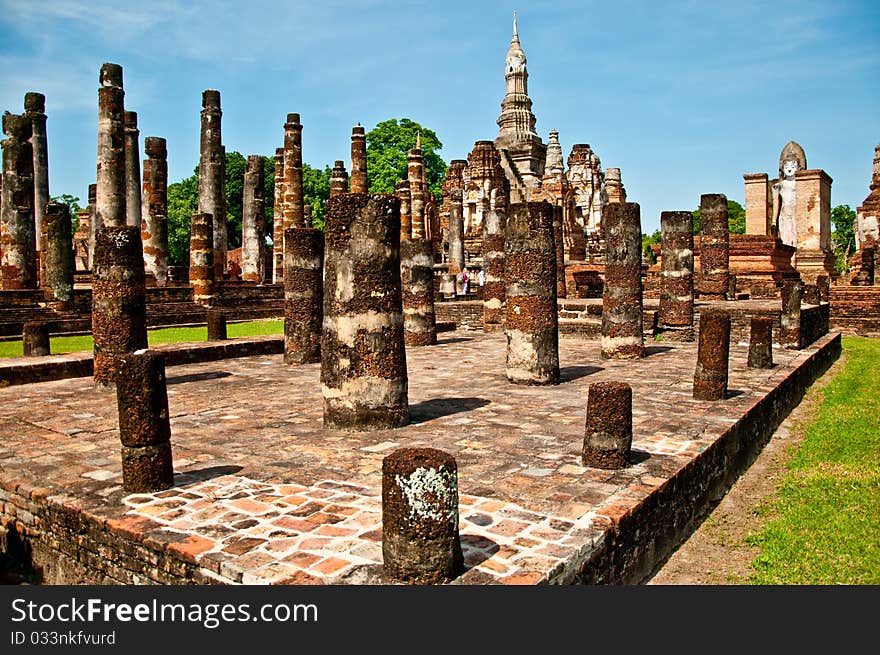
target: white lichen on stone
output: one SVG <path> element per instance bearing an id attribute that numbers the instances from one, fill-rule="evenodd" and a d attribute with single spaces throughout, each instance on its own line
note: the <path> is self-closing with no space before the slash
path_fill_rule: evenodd
<path id="1" fill-rule="evenodd" d="M 444 469 L 418 467 L 408 476 L 395 475 L 395 482 L 401 490 L 406 498 L 410 511 L 408 515 L 410 519 L 432 520 L 438 521 L 453 520 L 457 528 L 458 515 L 457 476 L 455 472 Z"/>

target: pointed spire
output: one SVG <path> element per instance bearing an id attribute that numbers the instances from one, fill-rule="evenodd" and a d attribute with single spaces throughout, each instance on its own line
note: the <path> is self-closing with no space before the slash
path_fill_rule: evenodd
<path id="1" fill-rule="evenodd" d="M 514 9 L 513 14 L 513 30 L 512 41 L 519 41 L 517 29 L 517 25 L 516 12 Z"/>
<path id="2" fill-rule="evenodd" d="M 421 149 L 421 134 L 420 130 L 418 130 L 417 135 L 416 147 L 417 149 Z"/>

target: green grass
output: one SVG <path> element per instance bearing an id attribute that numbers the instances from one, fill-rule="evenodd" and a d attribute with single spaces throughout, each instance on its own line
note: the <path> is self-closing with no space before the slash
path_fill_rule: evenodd
<path id="1" fill-rule="evenodd" d="M 760 509 L 767 521 L 760 531 L 747 537 L 747 543 L 759 546 L 762 553 L 751 563 L 750 584 L 820 585 L 841 584 L 880 584 L 880 376 L 877 372 L 880 361 L 880 340 L 856 337 L 843 337 L 843 348 L 846 362 L 840 373 L 822 390 L 817 415 L 804 427 L 804 439 L 794 451 L 776 495 Z"/>
<path id="2" fill-rule="evenodd" d="M 160 344 L 193 341 L 205 341 L 207 337 L 207 326 L 199 327 L 181 327 L 161 328 L 148 330 L 148 342 L 150 346 Z M 283 321 L 278 319 L 245 322 L 241 323 L 228 323 L 227 328 L 227 334 L 229 338 L 275 334 L 281 334 L 283 330 Z M 80 336 L 59 336 L 50 338 L 50 350 L 52 354 L 59 354 L 84 351 L 91 352 L 93 348 L 93 342 L 90 334 Z M 0 342 L 0 357 L 14 357 L 23 355 L 22 345 L 20 340 Z"/>

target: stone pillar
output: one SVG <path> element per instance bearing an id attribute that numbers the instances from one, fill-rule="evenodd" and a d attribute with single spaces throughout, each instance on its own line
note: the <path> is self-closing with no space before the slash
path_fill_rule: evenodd
<path id="1" fill-rule="evenodd" d="M 582 453 L 582 461 L 584 466 L 606 469 L 615 469 L 624 468 L 628 463 L 631 450 L 632 436 L 632 390 L 629 384 L 622 382 L 606 381 L 593 383 L 589 386 L 585 434 Z"/>
<path id="2" fill-rule="evenodd" d="M 342 160 L 335 160 L 333 168 L 331 172 L 329 197 L 333 197 L 348 192 L 348 188 L 349 184 L 348 175 Z"/>
<path id="3" fill-rule="evenodd" d="M 489 214 L 484 218 L 482 251 L 483 255 L 483 268 L 485 272 L 485 277 L 483 289 L 483 332 L 488 332 L 500 329 L 504 319 L 505 291 L 505 243 L 506 211 L 497 206 L 490 208 Z"/>
<path id="4" fill-rule="evenodd" d="M 96 222 L 95 235 L 101 227 L 118 227 L 126 224 L 126 167 L 123 74 L 122 67 L 116 64 L 106 63 L 101 66 L 100 77 L 98 119 L 98 137 L 96 191 Z"/>
<path id="5" fill-rule="evenodd" d="M 400 202 L 401 212 L 401 231 L 400 235 L 401 243 L 412 238 L 412 218 L 410 214 L 410 195 L 409 182 L 405 180 L 399 180 L 395 188 L 396 194 Z"/>
<path id="6" fill-rule="evenodd" d="M 143 166 L 143 179 L 141 235 L 146 273 L 153 278 L 158 286 L 163 287 L 167 285 L 168 271 L 168 244 L 167 199 L 168 170 L 166 140 L 158 137 L 146 137 L 144 142 L 146 156 Z"/>
<path id="7" fill-rule="evenodd" d="M 367 164 L 365 131 L 363 126 L 358 125 L 352 128 L 351 143 L 351 162 L 352 168 L 350 182 L 350 193 L 368 193 L 368 185 Z"/>
<path id="8" fill-rule="evenodd" d="M 658 324 L 664 339 L 676 341 L 694 341 L 693 254 L 694 241 L 692 228 L 693 218 L 691 212 L 683 211 L 661 212 L 662 257 L 661 262 L 661 285 Z"/>
<path id="9" fill-rule="evenodd" d="M 303 206 L 302 131 L 303 127 L 300 122 L 300 115 L 296 113 L 289 113 L 284 128 L 285 132 L 284 143 L 284 160 L 283 167 L 284 183 L 283 226 L 285 231 L 291 228 L 303 227 Z"/>
<path id="10" fill-rule="evenodd" d="M 222 281 L 226 267 L 227 231 L 224 208 L 225 204 L 224 151 L 222 144 L 221 123 L 222 115 L 219 90 L 204 90 L 202 96 L 200 147 L 198 213 L 210 214 L 212 218 L 212 238 L 214 278 Z"/>
<path id="11" fill-rule="evenodd" d="M 836 278 L 835 259 L 830 245 L 831 227 L 831 206 L 830 202 L 832 179 L 824 170 L 818 169 L 796 171 L 795 175 L 796 191 L 797 247 L 795 258 L 796 266 L 805 283 L 814 283 L 818 275 L 828 275 Z"/>
<path id="12" fill-rule="evenodd" d="M 780 317 L 780 343 L 784 348 L 797 350 L 801 348 L 800 327 L 800 315 L 804 287 L 802 282 L 786 282 L 781 289 L 782 309 Z"/>
<path id="13" fill-rule="evenodd" d="M 745 185 L 746 234 L 765 235 L 770 235 L 772 222 L 768 202 L 769 192 L 768 177 L 766 173 L 743 174 Z"/>
<path id="14" fill-rule="evenodd" d="M 565 275 L 565 250 L 563 238 L 563 207 L 558 205 L 553 205 L 553 226 L 554 240 L 556 251 L 556 274 L 557 298 L 565 298 L 567 294 Z"/>
<path id="15" fill-rule="evenodd" d="M 205 213 L 193 213 L 191 220 L 189 283 L 193 288 L 193 299 L 195 303 L 208 307 L 212 306 L 215 300 L 215 284 L 213 260 L 213 222 L 211 214 Z"/>
<path id="16" fill-rule="evenodd" d="M 284 255 L 284 226 L 283 222 L 284 202 L 284 148 L 277 148 L 275 155 L 274 188 L 273 203 L 273 231 L 272 235 L 273 247 L 272 253 L 273 283 L 278 284 L 283 283 Z"/>
<path id="17" fill-rule="evenodd" d="M 303 364 L 321 361 L 321 349 L 323 310 L 323 285 L 324 235 L 320 230 L 313 228 L 291 228 L 285 233 L 284 320 L 284 362 L 288 364 Z"/>
<path id="18" fill-rule="evenodd" d="M 206 312 L 207 336 L 207 340 L 212 341 L 221 341 L 227 339 L 227 321 L 225 316 L 220 309 L 208 309 Z"/>
<path id="19" fill-rule="evenodd" d="M 642 313 L 643 307 L 641 273 L 641 241 L 640 206 L 636 203 L 611 203 L 605 207 L 603 218 L 606 248 L 605 263 L 605 279 L 603 293 L 601 352 L 603 358 L 614 359 L 633 359 L 642 357 L 644 353 L 644 343 Z"/>
<path id="20" fill-rule="evenodd" d="M 701 198 L 700 215 L 701 226 L 699 295 L 703 300 L 726 300 L 729 284 L 729 231 L 727 197 L 722 194 L 702 194 Z"/>
<path id="21" fill-rule="evenodd" d="M 750 327 L 750 339 L 748 355 L 748 366 L 752 368 L 770 368 L 773 366 L 772 349 L 772 329 L 773 319 L 770 317 L 752 317 Z"/>
<path id="22" fill-rule="evenodd" d="M 74 257 L 72 231 L 72 223 L 68 205 L 62 203 L 48 202 L 44 216 L 41 235 L 42 249 L 40 260 L 42 270 L 41 277 L 45 291 L 45 297 L 49 306 L 54 309 L 63 310 L 69 307 L 73 300 L 74 270 Z"/>
<path id="23" fill-rule="evenodd" d="M 606 172 L 605 187 L 609 204 L 622 204 L 626 202 L 626 192 L 623 186 L 620 168 L 608 168 Z"/>
<path id="24" fill-rule="evenodd" d="M 726 311 L 715 309 L 705 309 L 700 314 L 698 348 L 698 355 L 693 384 L 693 398 L 697 400 L 720 400 L 725 398 L 727 393 L 730 334 L 730 316 Z"/>
<path id="25" fill-rule="evenodd" d="M 410 189 L 410 202 L 412 234 L 412 239 L 422 239 L 426 238 L 425 221 L 425 191 L 422 185 L 423 170 L 423 156 L 420 148 L 408 149 L 407 157 L 408 163 L 408 178 Z"/>
<path id="26" fill-rule="evenodd" d="M 124 147 L 126 172 L 125 176 L 126 196 L 126 224 L 140 229 L 142 224 L 142 211 L 140 171 L 139 136 L 139 130 L 137 124 L 137 113 L 132 111 L 124 111 L 124 126 L 125 142 Z"/>
<path id="27" fill-rule="evenodd" d="M 426 239 L 418 240 L 413 239 L 402 242 L 400 247 L 402 299 L 405 345 L 410 346 L 433 345 L 437 343 L 437 336 L 434 303 L 433 266 L 433 247 L 431 241 Z"/>
<path id="28" fill-rule="evenodd" d="M 261 284 L 264 277 L 264 263 L 263 256 L 265 239 L 264 234 L 265 227 L 264 208 L 264 180 L 263 176 L 264 158 L 258 155 L 250 155 L 247 160 L 247 167 L 244 175 L 243 190 L 242 231 L 242 280 Z"/>
<path id="29" fill-rule="evenodd" d="M 96 233 L 99 226 L 97 220 L 96 202 L 97 188 L 97 184 L 90 184 L 88 187 L 88 192 L 89 232 L 88 265 L 89 272 L 93 270 Z"/>
<path id="30" fill-rule="evenodd" d="M 505 282 L 507 306 L 505 331 L 507 339 L 506 372 L 509 381 L 522 384 L 554 384 L 559 382 L 558 327 L 556 285 L 556 249 L 553 234 L 553 208 L 547 201 L 539 203 L 518 203 L 511 206 L 505 230 Z"/>
<path id="31" fill-rule="evenodd" d="M 22 336 L 23 356 L 28 357 L 32 357 L 45 356 L 50 354 L 50 339 L 49 324 L 42 322 L 24 322 L 23 327 Z"/>
<path id="32" fill-rule="evenodd" d="M 45 112 L 45 97 L 42 93 L 28 92 L 24 98 L 25 115 L 30 118 L 32 125 L 32 135 L 30 139 L 33 152 L 34 207 L 35 235 L 41 234 L 44 214 L 46 210 L 46 206 L 50 200 L 48 166 L 47 131 L 46 127 L 47 119 Z M 37 242 L 36 249 L 41 251 L 41 244 Z"/>
<path id="33" fill-rule="evenodd" d="M 409 422 L 407 374 L 400 287 L 399 202 L 395 196 L 380 194 L 341 194 L 328 200 L 325 229 L 324 312 L 321 351 L 321 378 L 324 401 L 324 427 L 352 430 L 391 429 Z"/>
<path id="34" fill-rule="evenodd" d="M 120 373 L 116 388 L 119 429 L 122 446 L 121 454 L 124 491 L 131 493 L 147 493 L 159 491 L 173 486 L 173 464 L 170 437 L 170 422 L 167 395 L 164 355 L 147 350 L 132 353 L 120 357 Z"/>
<path id="35" fill-rule="evenodd" d="M 139 228 L 127 226 L 105 226 L 98 231 L 96 239 L 95 263 L 92 286 L 92 331 L 94 342 L 94 381 L 98 387 L 110 387 L 116 382 L 120 365 L 119 357 L 147 348 L 145 283 L 142 251 Z"/>
<path id="36" fill-rule="evenodd" d="M 33 148 L 29 140 L 32 132 L 32 120 L 25 115 L 7 114 L 2 118 L 3 130 L 7 138 L 2 141 L 2 199 L 0 213 L 0 290 L 36 289 L 39 285 L 36 257 L 36 239 L 34 217 L 34 206 Z"/>
<path id="37" fill-rule="evenodd" d="M 442 584 L 451 580 L 463 571 L 463 557 L 459 534 L 457 463 L 452 455 L 432 448 L 401 448 L 384 458 L 382 468 L 382 545 L 384 574 L 389 578 L 412 584 Z"/>

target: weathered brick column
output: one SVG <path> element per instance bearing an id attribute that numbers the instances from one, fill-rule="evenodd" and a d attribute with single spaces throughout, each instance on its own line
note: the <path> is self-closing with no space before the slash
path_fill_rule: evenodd
<path id="1" fill-rule="evenodd" d="M 564 257 L 565 251 L 563 237 L 563 206 L 553 205 L 553 225 L 554 241 L 556 249 L 556 267 L 557 273 L 556 277 L 557 293 L 557 298 L 565 298 L 567 294 L 565 275 L 565 262 Z"/>
<path id="2" fill-rule="evenodd" d="M 644 343 L 642 318 L 641 243 L 640 208 L 637 203 L 610 203 L 605 207 L 603 218 L 606 248 L 602 319 L 601 354 L 604 359 L 633 359 L 642 357 L 644 353 Z"/>
<path id="3" fill-rule="evenodd" d="M 96 221 L 95 235 L 101 227 L 118 227 L 126 224 L 126 171 L 123 72 L 121 65 L 106 63 L 101 66 L 100 75 L 98 122 L 97 173 L 96 182 Z"/>
<path id="4" fill-rule="evenodd" d="M 404 329 L 405 345 L 410 346 L 433 345 L 437 343 L 437 334 L 434 304 L 433 267 L 433 246 L 429 239 L 403 241 L 400 245 L 402 300 L 404 319 Z"/>
<path id="5" fill-rule="evenodd" d="M 366 151 L 366 140 L 364 127 L 359 124 L 352 128 L 351 143 L 351 162 L 350 193 L 368 193 L 368 187 L 367 160 Z"/>
<path id="6" fill-rule="evenodd" d="M 505 231 L 507 219 L 506 208 L 495 206 L 490 208 L 488 215 L 484 218 L 482 251 L 483 255 L 483 267 L 485 274 L 483 290 L 483 332 L 488 332 L 500 329 L 503 323 L 506 292 L 505 287 Z"/>
<path id="7" fill-rule="evenodd" d="M 247 159 L 247 165 L 243 185 L 242 234 L 242 280 L 259 284 L 264 280 L 264 261 L 263 257 L 265 240 L 264 233 L 265 228 L 264 207 L 264 180 L 263 176 L 264 158 L 258 155 L 250 155 Z"/>
<path id="8" fill-rule="evenodd" d="M 321 361 L 321 350 L 323 307 L 323 285 L 324 235 L 320 230 L 313 228 L 290 228 L 285 234 L 284 317 L 284 362 L 288 364 L 301 364 Z"/>
<path id="9" fill-rule="evenodd" d="M 705 309 L 700 314 L 698 345 L 698 355 L 693 384 L 693 398 L 697 400 L 718 400 L 725 399 L 727 393 L 730 334 L 730 316 L 726 311 L 715 309 Z"/>
<path id="10" fill-rule="evenodd" d="M 146 493 L 160 491 L 173 486 L 173 463 L 170 436 L 170 422 L 167 395 L 164 358 L 162 354 L 146 350 L 120 356 L 119 367 L 120 373 L 116 387 L 119 428 L 122 445 L 121 450 L 123 488 L 130 493 Z"/>
<path id="11" fill-rule="evenodd" d="M 285 231 L 291 228 L 303 227 L 303 196 L 302 131 L 303 127 L 298 113 L 288 113 L 284 128 L 285 132 L 284 143 L 284 160 L 283 167 L 284 183 L 283 226 Z"/>
<path id="12" fill-rule="evenodd" d="M 379 194 L 341 194 L 328 200 L 325 230 L 324 313 L 321 349 L 321 378 L 324 401 L 324 423 L 326 427 L 353 430 L 387 429 L 401 426 L 409 422 L 408 387 L 401 300 L 399 234 L 399 202 L 395 196 Z"/>
<path id="13" fill-rule="evenodd" d="M 729 289 L 729 231 L 727 197 L 722 194 L 705 194 L 701 195 L 700 215 L 701 229 L 699 294 L 702 299 L 725 300 Z"/>
<path id="14" fill-rule="evenodd" d="M 142 211 L 139 146 L 139 130 L 137 124 L 137 113 L 132 111 L 124 111 L 124 123 L 125 143 L 124 147 L 126 172 L 125 176 L 126 184 L 126 224 L 140 229 L 142 224 Z"/>
<path id="15" fill-rule="evenodd" d="M 773 366 L 772 347 L 772 331 L 773 319 L 770 317 L 752 317 L 750 325 L 750 339 L 748 355 L 748 366 L 752 368 L 770 368 Z"/>
<path id="16" fill-rule="evenodd" d="M 74 256 L 72 234 L 72 223 L 68 205 L 62 203 L 48 202 L 43 220 L 41 237 L 42 249 L 40 261 L 42 271 L 40 276 L 45 290 L 45 299 L 52 309 L 63 310 L 69 307 L 73 300 L 74 270 Z"/>
<path id="17" fill-rule="evenodd" d="M 277 148 L 274 161 L 275 165 L 274 178 L 273 215 L 272 238 L 273 242 L 272 259 L 272 279 L 275 284 L 283 284 L 284 252 L 284 227 L 283 222 L 284 200 L 284 148 Z"/>
<path id="18" fill-rule="evenodd" d="M 143 166 L 143 182 L 141 235 L 146 273 L 153 278 L 158 286 L 163 287 L 167 285 L 168 271 L 168 248 L 167 195 L 168 173 L 166 139 L 158 137 L 146 137 L 144 142 L 146 155 Z"/>
<path id="19" fill-rule="evenodd" d="M 7 138 L 2 141 L 2 208 L 0 212 L 0 290 L 36 289 L 39 285 L 36 257 L 36 241 L 34 211 L 33 149 L 29 140 L 32 132 L 32 120 L 25 115 L 4 114 L 2 121 L 3 130 Z"/>
<path id="20" fill-rule="evenodd" d="M 453 160 L 447 169 L 442 191 L 443 195 L 443 203 L 448 212 L 448 227 L 447 240 L 449 245 L 448 258 L 448 273 L 453 276 L 457 276 L 465 266 L 463 231 L 463 198 L 464 186 L 463 175 L 469 163 L 465 160 Z"/>
<path id="21" fill-rule="evenodd" d="M 221 123 L 222 115 L 220 97 L 220 92 L 216 90 L 204 90 L 202 96 L 199 175 L 198 186 L 199 195 L 198 212 L 210 214 L 212 218 L 212 238 L 214 278 L 222 281 L 226 266 L 227 238 L 227 229 L 224 210 L 225 206 L 224 150 L 222 144 Z"/>
<path id="22" fill-rule="evenodd" d="M 205 213 L 193 213 L 191 220 L 189 283 L 193 288 L 193 300 L 198 304 L 209 307 L 213 305 L 215 298 L 215 284 L 213 260 L 213 222 L 211 214 Z"/>
<path id="23" fill-rule="evenodd" d="M 412 584 L 441 584 L 451 580 L 463 571 L 463 555 L 459 538 L 458 491 L 457 463 L 452 455 L 432 448 L 402 448 L 385 457 L 382 466 L 382 545 L 384 574 L 389 578 Z"/>
<path id="24" fill-rule="evenodd" d="M 90 184 L 88 187 L 88 192 L 89 232 L 88 270 L 93 271 L 96 232 L 99 226 L 98 224 L 96 203 L 97 191 L 97 184 Z"/>
<path id="25" fill-rule="evenodd" d="M 693 275 L 694 261 L 693 218 L 691 213 L 686 211 L 663 211 L 661 215 L 662 256 L 661 263 L 661 283 L 658 325 L 664 339 L 674 341 L 694 341 L 694 314 Z"/>
<path id="26" fill-rule="evenodd" d="M 556 250 L 553 235 L 553 207 L 547 202 L 516 203 L 511 206 L 505 230 L 505 290 L 507 303 L 505 332 L 507 337 L 506 372 L 509 381 L 522 384 L 554 384 L 559 382 L 558 327 L 556 285 Z"/>
<path id="27" fill-rule="evenodd" d="M 139 228 L 127 226 L 105 226 L 98 230 L 96 241 L 95 264 L 92 285 L 92 331 L 94 342 L 94 381 L 98 387 L 111 387 L 117 380 L 119 357 L 147 347 L 145 280 Z"/>
<path id="28" fill-rule="evenodd" d="M 401 243 L 412 238 L 412 218 L 410 212 L 410 193 L 409 182 L 406 180 L 401 180 L 396 183 L 395 192 L 400 202 L 401 222 L 401 231 L 400 235 Z"/>
<path id="29" fill-rule="evenodd" d="M 329 197 L 333 197 L 348 192 L 349 184 L 348 174 L 342 160 L 336 160 L 331 172 Z"/>
<path id="30" fill-rule="evenodd" d="M 49 325 L 44 322 L 24 322 L 22 330 L 22 336 L 23 356 L 28 357 L 35 357 L 49 355 L 51 351 L 50 348 L 50 338 Z"/>
<path id="31" fill-rule="evenodd" d="M 48 165 L 47 128 L 47 117 L 45 113 L 45 97 L 42 93 L 26 92 L 24 99 L 25 115 L 29 117 L 32 123 L 32 134 L 30 139 L 33 153 L 34 206 L 35 235 L 41 235 L 43 219 L 46 210 L 46 206 L 50 200 Z M 43 247 L 38 242 L 36 247 L 38 251 Z"/>
<path id="32" fill-rule="evenodd" d="M 585 433 L 582 454 L 582 461 L 584 466 L 608 469 L 623 468 L 628 464 L 632 440 L 632 389 L 628 383 L 614 381 L 595 382 L 589 385 Z"/>
<path id="33" fill-rule="evenodd" d="M 802 282 L 786 282 L 781 289 L 782 309 L 780 317 L 780 330 L 779 341 L 784 348 L 797 350 L 801 348 L 800 321 L 801 306 L 804 286 Z"/>
<path id="34" fill-rule="evenodd" d="M 413 148 L 408 150 L 407 156 L 408 164 L 408 178 L 410 189 L 410 206 L 412 235 L 412 239 L 426 239 L 425 216 L 425 190 L 422 185 L 423 169 L 423 156 L 420 148 Z"/>
<path id="35" fill-rule="evenodd" d="M 227 339 L 227 321 L 225 316 L 220 309 L 208 309 L 206 312 L 207 340 L 212 341 L 221 341 Z"/>

